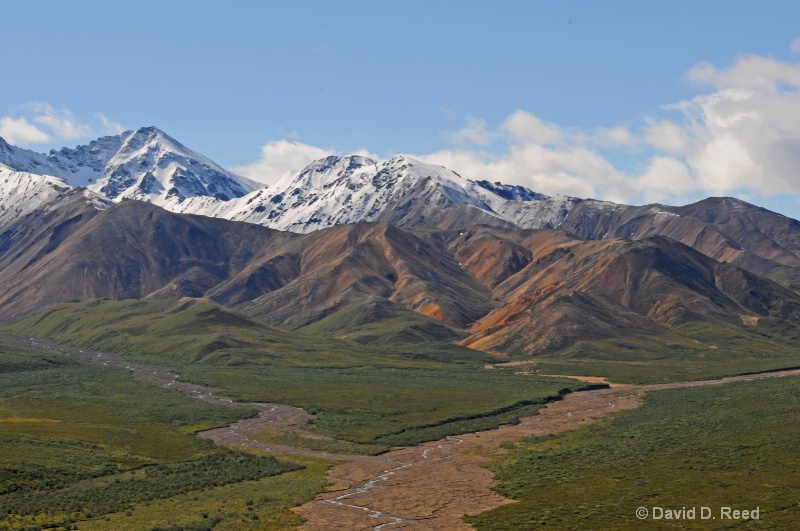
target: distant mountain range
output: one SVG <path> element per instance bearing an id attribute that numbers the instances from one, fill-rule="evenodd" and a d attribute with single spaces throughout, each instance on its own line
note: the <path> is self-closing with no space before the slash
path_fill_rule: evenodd
<path id="1" fill-rule="evenodd" d="M 207 299 L 270 324 L 363 342 L 380 340 L 380 322 L 404 323 L 392 329 L 399 341 L 447 339 L 487 351 L 527 355 L 566 348 L 578 341 L 628 337 L 659 337 L 689 322 L 750 333 L 757 330 L 792 339 L 800 334 L 800 222 L 733 198 L 710 198 L 688 206 L 632 206 L 561 196 L 549 197 L 523 187 L 465 179 L 451 170 L 399 156 L 380 163 L 358 156 L 323 158 L 267 187 L 231 173 L 152 127 L 96 140 L 87 145 L 41 154 L 0 143 L 0 321 L 8 323 L 56 304 L 97 298 L 132 299 L 187 297 Z"/>

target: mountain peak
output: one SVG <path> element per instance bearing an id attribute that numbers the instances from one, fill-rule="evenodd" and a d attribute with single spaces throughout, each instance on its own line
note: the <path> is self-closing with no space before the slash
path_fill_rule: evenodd
<path id="1" fill-rule="evenodd" d="M 285 188 L 287 192 L 297 195 L 293 190 L 305 189 L 309 190 L 328 189 L 344 181 L 352 178 L 353 174 L 363 168 L 375 165 L 375 161 L 366 157 L 355 155 L 343 157 L 332 155 L 327 157 L 313 161 L 302 170 L 287 174 L 278 181 L 274 187 L 277 191 Z"/>
<path id="2" fill-rule="evenodd" d="M 362 167 L 376 164 L 375 161 L 369 158 L 357 155 L 351 155 L 343 157 L 333 155 L 313 161 L 301 171 L 301 173 L 310 172 L 324 172 L 335 168 L 347 171 L 351 171 Z"/>
<path id="3" fill-rule="evenodd" d="M 4 139 L 0 145 L 0 162 L 15 170 L 41 175 L 49 175 L 62 179 L 70 186 L 87 188 L 115 202 L 125 198 L 145 200 L 160 205 L 179 203 L 190 197 L 208 196 L 225 201 L 242 196 L 258 188 L 258 184 L 230 172 L 203 156 L 191 150 L 157 127 L 149 126 L 117 135 L 102 137 L 74 148 L 64 148 L 43 154 L 11 146 Z"/>
<path id="4" fill-rule="evenodd" d="M 93 188 L 114 200 L 125 198 L 144 200 L 161 205 L 183 201 L 189 197 L 208 196 L 224 201 L 243 196 L 257 187 L 254 183 L 231 173 L 205 157 L 191 150 L 155 126 L 141 128 L 134 132 L 123 133 L 124 141 L 119 149 L 108 162 L 104 176 Z"/>
<path id="5" fill-rule="evenodd" d="M 182 144 L 166 133 L 162 130 L 154 126 L 150 126 L 140 128 L 135 131 L 127 131 L 119 135 L 124 138 L 123 145 L 123 149 L 134 151 L 142 149 L 145 145 L 154 145 L 161 146 L 163 149 L 173 151 L 184 155 L 192 152 Z"/>

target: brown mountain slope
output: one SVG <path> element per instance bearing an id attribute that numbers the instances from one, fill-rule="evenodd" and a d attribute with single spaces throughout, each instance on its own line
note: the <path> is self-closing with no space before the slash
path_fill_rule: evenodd
<path id="1" fill-rule="evenodd" d="M 461 268 L 448 254 L 411 234 L 387 224 L 357 224 L 331 228 L 302 237 L 296 245 L 300 271 L 298 277 L 284 287 L 242 305 L 238 308 L 267 322 L 295 327 L 306 326 L 348 304 L 371 295 L 378 295 L 398 303 L 405 307 L 453 326 L 464 327 L 482 317 L 491 307 L 489 301 L 490 293 Z"/>
<path id="2" fill-rule="evenodd" d="M 556 231 L 536 231 L 505 234 L 504 252 L 491 252 L 497 246 L 482 229 L 480 236 L 453 241 L 456 255 L 482 255 L 470 269 L 492 287 L 496 308 L 470 329 L 471 336 L 462 343 L 483 350 L 533 353 L 562 347 L 576 340 L 660 334 L 676 324 L 699 321 L 738 326 L 750 326 L 763 316 L 775 315 L 795 321 L 800 314 L 800 297 L 776 284 L 732 265 L 718 262 L 692 249 L 664 237 L 654 237 L 639 241 L 622 240 L 584 241 Z M 516 272 L 503 266 L 508 263 L 506 257 L 512 249 L 522 256 L 521 247 L 530 251 L 531 260 Z M 516 235 L 518 240 L 509 242 L 508 238 Z"/>
<path id="3" fill-rule="evenodd" d="M 7 227 L 0 235 L 0 284 L 6 281 L 54 250 L 77 230 L 99 213 L 86 198 L 82 190 L 72 189 L 57 199 L 58 208 L 47 208 L 29 214 L 17 222 Z"/>
<path id="4" fill-rule="evenodd" d="M 38 229 L 38 237 L 47 243 L 27 252 L 17 254 L 14 249 L 24 249 L 32 238 L 18 224 L 10 233 L 7 243 L 9 247 L 2 255 L 3 269 L 0 278 L 0 305 L 3 309 L 2 321 L 8 322 L 56 303 L 107 297 L 115 299 L 157 297 L 180 295 L 198 297 L 253 259 L 255 255 L 294 236 L 257 226 L 197 216 L 176 215 L 141 202 L 126 201 L 106 210 L 80 209 L 70 217 L 72 209 L 61 209 L 49 219 L 43 219 Z"/>
<path id="5" fill-rule="evenodd" d="M 0 320 L 8 323 L 57 303 L 104 297 L 115 299 L 129 298 L 204 297 L 270 324 L 314 330 L 324 335 L 350 335 L 371 343 L 380 342 L 381 319 L 394 337 L 423 342 L 427 338 L 461 337 L 458 329 L 470 331 L 463 343 L 482 350 L 528 354 L 561 348 L 578 340 L 660 335 L 685 322 L 754 329 L 767 322 L 787 338 L 797 333 L 800 295 L 734 265 L 717 261 L 668 237 L 584 239 L 561 230 L 522 230 L 478 225 L 461 230 L 424 229 L 404 230 L 385 224 L 344 225 L 303 235 L 281 232 L 246 223 L 171 213 L 147 203 L 128 201 L 99 212 L 76 193 L 0 234 Z M 768 237 L 782 249 L 770 256 L 789 262 L 793 228 L 788 225 L 788 237 L 776 224 Z M 740 221 L 717 214 L 715 224 L 735 228 Z M 408 315 L 408 309 L 443 323 L 445 327 Z M 723 236 L 721 229 L 712 234 L 732 242 L 745 236 Z"/>
<path id="6" fill-rule="evenodd" d="M 143 202 L 126 201 L 101 212 L 77 199 L 72 203 L 59 202 L 60 207 L 29 218 L 0 235 L 0 293 L 1 321 L 10 322 L 54 304 L 103 297 L 115 299 L 162 298 L 176 296 L 207 297 L 227 306 L 235 306 L 268 323 L 297 327 L 312 323 L 343 306 L 375 295 L 392 300 L 402 306 L 454 326 L 464 327 L 490 311 L 489 291 L 464 272 L 448 254 L 410 234 L 386 224 L 362 224 L 338 227 L 306 235 L 281 232 L 255 225 L 205 217 L 175 214 Z"/>
<path id="7" fill-rule="evenodd" d="M 589 239 L 620 237 L 642 239 L 655 235 L 667 236 L 719 261 L 729 262 L 762 276 L 766 276 L 796 291 L 800 291 L 800 222 L 734 198 L 724 197 L 707 199 L 682 207 L 651 205 L 636 207 L 617 205 L 597 209 L 598 201 L 584 201 L 575 207 L 559 228 Z"/>

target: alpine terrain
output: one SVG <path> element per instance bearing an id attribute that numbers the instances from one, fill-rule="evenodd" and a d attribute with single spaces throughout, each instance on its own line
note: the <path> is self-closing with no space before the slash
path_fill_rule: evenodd
<path id="1" fill-rule="evenodd" d="M 588 199 L 546 196 L 523 187 L 465 179 L 450 170 L 401 156 L 378 162 L 360 156 L 326 157 L 265 187 L 231 173 L 153 127 L 96 140 L 85 146 L 39 154 L 0 142 L 0 303 L 6 324 L 60 303 L 100 298 L 125 299 L 202 298 L 269 324 L 363 342 L 381 341 L 373 322 L 402 322 L 394 340 L 415 342 L 443 338 L 493 353 L 524 356 L 567 348 L 579 341 L 666 336 L 691 324 L 797 337 L 800 312 L 800 223 L 733 198 L 712 198 L 687 206 L 629 206 Z"/>

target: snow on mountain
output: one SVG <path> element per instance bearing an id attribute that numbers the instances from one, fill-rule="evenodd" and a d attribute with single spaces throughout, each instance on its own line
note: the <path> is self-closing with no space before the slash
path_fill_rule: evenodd
<path id="1" fill-rule="evenodd" d="M 175 212 L 197 214 L 259 224 L 277 229 L 305 233 L 335 225 L 368 221 L 389 222 L 400 226 L 429 225 L 449 226 L 469 222 L 519 226 L 523 228 L 556 228 L 582 200 L 563 196 L 549 197 L 520 186 L 465 179 L 452 170 L 401 156 L 379 162 L 361 156 L 329 157 L 315 161 L 302 170 L 288 173 L 272 186 L 266 187 L 231 173 L 154 127 L 147 127 L 113 136 L 102 137 L 85 145 L 43 154 L 11 146 L 0 138 L 0 162 L 12 170 L 54 178 L 62 186 L 84 186 L 101 197 L 117 202 L 125 198 L 150 202 Z"/>
<path id="2" fill-rule="evenodd" d="M 466 179 L 446 168 L 421 162 L 401 155 L 380 163 L 361 156 L 338 157 L 331 156 L 315 161 L 301 171 L 288 173 L 273 185 L 230 201 L 216 201 L 207 197 L 195 197 L 176 206 L 176 211 L 205 215 L 255 223 L 282 230 L 297 232 L 309 232 L 334 225 L 367 221 L 400 221 L 391 217 L 393 212 L 413 208 L 414 220 L 432 219 L 442 215 L 442 208 L 465 206 L 472 207 L 503 221 L 494 209 L 509 202 L 493 190 L 502 186 L 486 186 Z M 545 197 L 520 187 L 502 187 L 503 191 L 513 197 Z"/>
<path id="3" fill-rule="evenodd" d="M 235 175 L 203 156 L 187 148 L 155 127 L 149 127 L 127 134 L 117 151 L 104 166 L 103 172 L 89 188 L 113 200 L 119 200 L 125 198 L 142 200 L 163 206 L 179 203 L 189 197 L 208 196 L 221 200 L 228 200 L 242 196 L 258 187 L 255 183 Z"/>
<path id="4" fill-rule="evenodd" d="M 15 221 L 36 210 L 40 210 L 70 190 L 71 187 L 58 178 L 26 172 L 17 171 L 4 164 L 0 164 L 0 230 Z M 96 208 L 105 208 L 103 202 L 92 193 L 86 192 L 87 199 L 93 202 Z"/>
<path id="5" fill-rule="evenodd" d="M 61 178 L 67 185 L 85 187 L 111 200 L 118 201 L 126 198 L 142 200 L 167 207 L 194 196 L 210 196 L 220 200 L 228 200 L 242 196 L 258 188 L 259 184 L 234 174 L 201 155 L 187 148 L 156 127 L 148 127 L 114 136 L 103 137 L 82 146 L 52 150 L 47 155 L 14 147 L 0 139 L 0 162 L 15 170 Z"/>
<path id="6" fill-rule="evenodd" d="M 47 155 L 16 147 L 9 144 L 2 138 L 0 138 L 0 163 L 10 169 L 31 174 L 44 175 L 54 175 L 54 171 L 52 163 L 47 159 Z"/>
<path id="7" fill-rule="evenodd" d="M 586 200 L 562 195 L 550 197 L 546 196 L 542 199 L 525 201 L 521 200 L 507 201 L 496 206 L 495 210 L 499 216 L 513 224 L 525 229 L 547 229 L 558 228 L 567 218 L 576 206 Z"/>
<path id="8" fill-rule="evenodd" d="M 492 183 L 486 180 L 474 181 L 475 184 L 501 198 L 510 201 L 539 201 L 548 199 L 549 197 L 543 194 L 535 192 L 527 188 L 517 185 L 509 185 L 498 182 Z"/>

